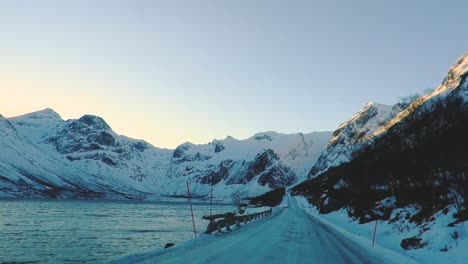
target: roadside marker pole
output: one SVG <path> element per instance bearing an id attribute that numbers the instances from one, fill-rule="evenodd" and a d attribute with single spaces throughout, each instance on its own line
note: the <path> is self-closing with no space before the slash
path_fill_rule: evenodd
<path id="1" fill-rule="evenodd" d="M 210 202 L 210 216 L 212 216 L 213 199 L 213 188 L 211 185 L 211 189 Z"/>
<path id="2" fill-rule="evenodd" d="M 192 220 L 193 226 L 194 235 L 195 239 L 197 237 L 195 225 L 194 219 L 193 206 L 192 208 L 191 195 L 189 185 L 189 181 L 187 181 L 187 186 L 188 196 L 190 207 Z"/>
<path id="3" fill-rule="evenodd" d="M 375 224 L 374 230 L 372 243 L 372 247 L 374 247 L 375 246 L 376 234 L 378 223 L 378 219 L 376 219 Z M 382 204 L 383 191 L 380 195 L 378 202 L 378 204 L 384 208 L 386 207 Z"/>
<path id="4" fill-rule="evenodd" d="M 378 222 L 378 220 L 376 220 L 375 223 L 374 231 L 373 235 L 372 246 L 373 248 L 375 244 L 376 234 Z"/>
<path id="5" fill-rule="evenodd" d="M 211 174 L 210 178 L 211 184 L 210 182 L 211 187 L 210 204 L 210 216 L 212 216 L 212 212 L 213 200 L 213 178 Z"/>

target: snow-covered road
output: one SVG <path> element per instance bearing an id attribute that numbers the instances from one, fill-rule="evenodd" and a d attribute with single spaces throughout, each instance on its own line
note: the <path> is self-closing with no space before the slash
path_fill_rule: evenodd
<path id="1" fill-rule="evenodd" d="M 382 253 L 382 251 L 374 251 L 370 248 L 366 248 L 353 241 L 319 221 L 299 207 L 297 201 L 293 198 L 289 198 L 289 208 L 282 208 L 272 215 L 228 233 L 219 235 L 205 236 L 166 250 L 159 250 L 149 253 L 134 255 L 122 259 L 116 263 L 220 263 L 224 264 L 233 263 L 365 263 L 402 263 L 402 258 L 395 258 Z"/>

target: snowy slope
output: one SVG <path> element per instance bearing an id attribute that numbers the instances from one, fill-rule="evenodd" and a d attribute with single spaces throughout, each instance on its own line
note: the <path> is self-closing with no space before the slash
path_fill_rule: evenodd
<path id="1" fill-rule="evenodd" d="M 290 185 L 305 178 L 308 171 L 315 162 L 331 136 L 331 132 L 315 132 L 307 134 L 300 133 L 287 135 L 274 132 L 257 133 L 247 140 L 237 140 L 231 137 L 221 140 L 215 140 L 205 145 L 196 145 L 189 143 L 182 144 L 175 150 L 171 160 L 171 165 L 167 174 L 168 178 L 183 182 L 188 179 L 192 180 L 194 192 L 200 195 L 207 194 L 210 186 L 214 185 L 215 194 L 223 196 L 235 195 L 240 196 L 248 196 L 257 195 L 274 188 Z M 167 188 L 175 195 L 180 193 L 179 183 Z"/>
<path id="2" fill-rule="evenodd" d="M 66 197 L 67 195 L 82 196 L 94 196 L 97 192 L 101 192 L 104 189 L 91 181 L 86 173 L 69 166 L 52 157 L 47 155 L 38 148 L 27 138 L 20 134 L 14 126 L 6 119 L 0 115 L 0 151 L 1 155 L 0 164 L 0 196 L 57 196 Z"/>
<path id="3" fill-rule="evenodd" d="M 464 55 L 451 67 L 447 76 L 439 87 L 431 93 L 414 99 L 410 104 L 388 121 L 364 137 L 364 142 L 370 142 L 347 162 L 331 168 L 294 187 L 292 193 L 307 197 L 308 201 L 321 213 L 341 214 L 361 224 L 381 219 L 390 234 L 383 234 L 395 240 L 393 246 L 417 251 L 414 256 L 436 256 L 438 260 L 444 259 L 444 252 L 449 251 L 451 256 L 465 256 L 460 247 L 466 244 L 463 235 L 466 229 L 468 201 L 467 167 L 468 129 L 468 55 Z M 464 258 L 458 259 L 459 263 L 466 262 Z"/>
<path id="4" fill-rule="evenodd" d="M 393 118 L 367 137 L 370 138 L 374 138 L 383 134 L 393 126 L 403 120 L 410 115 L 417 109 L 422 107 L 424 111 L 430 111 L 435 102 L 444 100 L 446 96 L 453 95 L 452 93 L 458 94 L 466 100 L 467 102 L 468 98 L 467 83 L 466 79 L 468 74 L 468 54 L 463 54 L 454 65 L 452 65 L 446 77 L 440 86 L 431 93 L 418 98 L 411 103 L 408 107 L 404 109 Z"/>
<path id="5" fill-rule="evenodd" d="M 325 150 L 320 156 L 318 160 L 309 173 L 309 177 L 313 177 L 331 168 L 351 160 L 353 153 L 364 147 L 368 140 L 367 136 L 373 133 L 384 124 L 395 116 L 401 109 L 399 105 L 391 106 L 369 102 L 364 107 L 362 110 L 341 124 L 334 132 L 332 137 Z"/>
<path id="6" fill-rule="evenodd" d="M 418 250 L 413 250 L 405 251 L 400 245 L 401 240 L 410 237 L 420 235 L 420 231 L 415 223 L 405 218 L 400 218 L 396 221 L 390 222 L 379 221 L 377 226 L 375 243 L 377 247 L 383 247 L 410 257 L 420 263 L 465 263 L 468 256 L 466 249 L 468 245 L 468 241 L 464 235 L 468 230 L 468 223 L 464 222 L 457 226 L 449 225 L 456 219 L 453 219 L 454 208 L 450 208 L 447 213 L 437 212 L 435 218 L 425 225 L 426 230 L 432 230 L 422 234 L 424 241 L 428 241 L 428 246 Z M 372 244 L 375 222 L 370 222 L 365 224 L 361 224 L 356 220 L 350 219 L 345 208 L 328 214 L 320 214 L 317 209 L 311 206 L 304 197 L 296 197 L 301 207 L 320 220 L 335 229 L 354 237 L 368 245 Z M 418 211 L 413 205 L 395 210 L 392 215 L 412 215 Z M 456 238 L 455 233 L 463 234 Z"/>
<path id="7" fill-rule="evenodd" d="M 21 144 L 34 146 L 36 151 L 69 168 L 74 172 L 83 172 L 83 178 L 106 187 L 126 197 L 150 198 L 156 196 L 186 196 L 185 183 L 191 181 L 193 195 L 202 197 L 207 195 L 212 185 L 217 198 L 230 200 L 232 196 L 247 196 L 256 195 L 277 187 L 288 186 L 306 177 L 307 173 L 315 162 L 331 136 L 331 132 L 316 132 L 308 134 L 299 133 L 287 135 L 273 132 L 259 133 L 246 140 L 237 140 L 231 137 L 221 140 L 214 140 L 208 144 L 197 145 L 189 143 L 182 144 L 174 150 L 157 148 L 142 140 L 137 140 L 116 134 L 102 118 L 91 115 L 85 115 L 78 119 L 63 120 L 52 108 L 8 119 L 17 135 L 23 135 Z M 57 166 L 49 165 L 49 169 L 53 170 Z"/>
<path id="8" fill-rule="evenodd" d="M 416 110 L 423 111 L 430 111 L 437 102 L 443 101 L 446 96 L 457 94 L 467 100 L 468 96 L 466 77 L 468 73 L 468 54 L 465 54 L 451 67 L 447 76 L 439 87 L 431 93 L 422 96 L 413 100 L 407 104 L 400 103 L 390 106 L 368 102 L 362 110 L 343 123 L 334 131 L 333 136 L 325 150 L 309 173 L 310 178 L 314 177 L 332 168 L 351 160 L 354 153 L 369 145 L 380 136 L 410 115 Z"/>
<path id="9" fill-rule="evenodd" d="M 83 171 L 104 182 L 118 190 L 123 186 L 145 193 L 158 193 L 156 186 L 157 176 L 163 176 L 167 168 L 169 158 L 172 153 L 170 150 L 158 149 L 144 141 L 131 139 L 126 137 L 117 135 L 102 118 L 90 115 L 85 115 L 79 119 L 63 121 L 59 115 L 49 108 L 44 110 L 9 119 L 21 133 L 29 137 L 42 151 L 68 165 Z"/>

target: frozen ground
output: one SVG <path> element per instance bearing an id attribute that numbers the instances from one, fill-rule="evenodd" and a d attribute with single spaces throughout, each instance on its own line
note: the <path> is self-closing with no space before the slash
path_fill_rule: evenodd
<path id="1" fill-rule="evenodd" d="M 204 236 L 189 241 L 168 249 L 156 250 L 148 253 L 132 255 L 113 262 L 114 263 L 242 263 L 386 263 L 415 263 L 411 258 L 380 247 L 373 248 L 352 236 L 347 235 L 346 232 L 340 232 L 300 208 L 297 201 L 289 197 L 289 208 L 277 207 L 274 214 L 230 232 L 211 236 Z"/>

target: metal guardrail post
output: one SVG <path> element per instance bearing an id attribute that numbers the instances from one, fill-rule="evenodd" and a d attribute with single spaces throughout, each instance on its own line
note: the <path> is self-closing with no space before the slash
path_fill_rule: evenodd
<path id="1" fill-rule="evenodd" d="M 208 218 L 212 220 L 209 221 L 215 221 L 212 223 L 210 222 L 209 226 L 206 232 L 204 233 L 210 234 L 216 228 L 218 233 L 222 233 L 222 228 L 225 227 L 226 231 L 231 231 L 231 230 L 230 226 L 235 224 L 237 227 L 241 227 L 241 223 L 247 224 L 249 221 L 253 221 L 269 215 L 272 214 L 272 208 L 269 208 L 271 209 L 262 212 L 254 213 L 248 215 L 238 216 L 234 216 L 232 215 L 223 219 L 217 221 L 213 220 L 216 218 Z"/>

